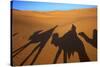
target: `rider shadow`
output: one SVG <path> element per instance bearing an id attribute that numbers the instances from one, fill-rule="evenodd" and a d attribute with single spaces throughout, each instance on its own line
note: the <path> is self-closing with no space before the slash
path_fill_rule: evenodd
<path id="1" fill-rule="evenodd" d="M 27 44 L 19 48 L 12 52 L 15 53 L 13 56 L 14 57 L 24 50 L 24 49 L 30 45 L 30 44 L 39 42 L 39 43 L 32 51 L 22 62 L 20 65 L 23 65 L 35 51 L 38 50 L 38 51 L 30 64 L 30 65 L 34 64 L 34 63 L 39 55 L 46 44 L 46 43 L 49 39 L 53 32 L 57 26 L 54 27 L 47 31 L 43 32 L 40 32 L 43 30 L 35 32 L 32 36 L 30 36 L 29 40 L 30 40 Z"/>
<path id="2" fill-rule="evenodd" d="M 73 24 L 71 30 L 67 32 L 64 36 L 60 37 L 59 37 L 57 33 L 54 34 L 52 39 L 52 43 L 57 47 L 59 47 L 59 48 L 54 59 L 53 63 L 57 63 L 57 60 L 63 50 L 64 54 L 63 57 L 64 55 L 63 59 L 63 62 L 66 63 L 67 63 L 67 55 L 69 59 L 72 53 L 73 56 L 74 52 L 77 52 L 79 56 L 80 62 L 89 61 L 90 61 L 90 60 L 87 55 L 85 49 L 83 42 L 81 41 L 77 35 L 75 24 L 74 26 Z"/>
<path id="3" fill-rule="evenodd" d="M 84 38 L 86 42 L 90 43 L 93 47 L 97 48 L 97 30 L 95 29 L 94 28 L 93 33 L 92 39 L 87 36 L 84 32 L 80 32 L 79 35 Z"/>

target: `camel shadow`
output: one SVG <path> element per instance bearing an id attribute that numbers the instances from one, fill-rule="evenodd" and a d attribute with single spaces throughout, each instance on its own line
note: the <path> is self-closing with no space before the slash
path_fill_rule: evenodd
<path id="1" fill-rule="evenodd" d="M 69 59 L 72 53 L 73 55 L 75 51 L 76 52 L 77 52 L 79 56 L 80 62 L 89 61 L 90 61 L 90 60 L 87 55 L 85 49 L 83 42 L 81 41 L 77 35 L 76 29 L 75 25 L 72 25 L 72 26 L 71 30 L 70 30 L 61 37 L 59 37 L 57 33 L 53 34 L 52 40 L 51 44 L 52 43 L 57 47 L 59 48 L 57 52 L 53 62 L 54 64 L 57 63 L 57 60 L 63 50 L 64 53 L 63 58 L 63 62 L 66 63 L 67 63 L 67 55 Z"/>
<path id="2" fill-rule="evenodd" d="M 97 30 L 95 29 L 94 28 L 93 33 L 92 39 L 87 36 L 84 32 L 80 32 L 79 35 L 83 38 L 84 38 L 86 42 L 90 43 L 93 47 L 97 48 Z"/>
<path id="3" fill-rule="evenodd" d="M 39 42 L 39 43 L 31 52 L 22 62 L 20 65 L 23 65 L 35 51 L 38 50 L 31 63 L 30 64 L 30 65 L 34 64 L 34 63 L 41 52 L 44 47 L 45 47 L 46 43 L 49 39 L 53 32 L 57 26 L 54 27 L 44 32 L 41 32 L 42 30 L 34 32 L 34 34 L 30 36 L 28 40 L 30 41 L 25 45 L 13 51 L 13 57 L 15 57 L 17 55 L 30 45 L 30 44 Z"/>

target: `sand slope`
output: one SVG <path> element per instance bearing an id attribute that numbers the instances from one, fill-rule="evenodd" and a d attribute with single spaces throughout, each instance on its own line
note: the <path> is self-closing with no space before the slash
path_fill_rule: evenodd
<path id="1" fill-rule="evenodd" d="M 12 10 L 12 34 L 17 33 L 17 35 L 11 38 L 13 39 L 12 43 L 13 42 L 12 46 L 13 44 L 13 50 L 14 50 L 20 47 L 26 43 L 29 41 L 27 41 L 30 35 L 34 32 L 38 30 L 42 30 L 45 31 L 57 25 L 59 26 L 55 29 L 54 34 L 55 32 L 59 33 L 60 36 L 62 36 L 69 30 L 70 30 L 72 24 L 74 24 L 77 28 L 77 33 L 82 32 L 86 33 L 91 39 L 92 37 L 92 33 L 93 29 L 96 29 L 97 27 L 97 23 L 96 25 L 97 20 L 96 17 L 97 19 L 96 10 L 98 9 L 94 8 L 90 8 L 89 10 L 89 8 L 87 9 L 72 10 L 66 11 L 54 11 L 44 12 L 28 11 Z M 51 39 L 53 38 L 50 38 L 48 42 L 46 44 L 45 49 L 44 47 L 41 53 L 35 63 L 36 64 L 52 63 L 58 48 L 56 47 L 52 44 L 51 43 Z M 13 61 L 15 65 L 19 65 L 19 63 L 21 63 L 24 58 L 25 60 L 25 58 L 36 45 L 37 44 L 32 44 L 32 45 L 28 47 L 22 52 L 17 56 L 14 59 L 13 57 Z M 87 53 L 89 57 L 92 61 L 95 61 L 96 59 L 96 49 L 94 48 L 82 38 L 79 36 L 80 38 L 83 42 Z M 70 56 L 72 57 L 69 59 L 68 58 L 68 62 L 75 62 L 79 61 L 78 56 L 79 55 L 75 52 L 74 56 Z M 63 61 L 63 51 L 60 57 L 59 56 L 58 63 L 64 62 Z M 28 60 L 25 64 L 29 64 L 32 60 L 32 57 L 35 55 L 33 54 Z"/>

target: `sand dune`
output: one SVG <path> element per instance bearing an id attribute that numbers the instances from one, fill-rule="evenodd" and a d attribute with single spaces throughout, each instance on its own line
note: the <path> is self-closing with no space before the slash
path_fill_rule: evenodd
<path id="1" fill-rule="evenodd" d="M 15 49 L 20 47 L 26 43 L 27 43 L 27 41 L 30 35 L 32 35 L 32 33 L 38 30 L 42 30 L 45 31 L 57 25 L 58 25 L 58 26 L 53 33 L 57 32 L 60 36 L 62 36 L 68 31 L 69 31 L 73 23 L 77 28 L 77 33 L 82 32 L 86 33 L 91 39 L 93 33 L 92 33 L 94 29 L 97 29 L 97 13 L 96 15 L 97 9 L 95 8 L 89 8 L 87 9 L 72 10 L 66 11 L 68 10 L 64 11 L 51 11 L 45 12 L 29 11 L 24 11 L 16 10 L 12 10 L 12 34 L 17 33 L 19 33 L 16 36 L 12 37 L 13 41 L 12 40 L 13 44 L 12 43 L 13 47 L 13 50 L 15 50 Z M 46 44 L 45 49 L 44 47 L 41 53 L 35 63 L 36 64 L 45 64 L 43 63 L 47 64 L 52 63 L 53 60 L 58 48 L 57 48 L 52 44 L 51 43 L 51 39 L 53 38 L 50 38 L 48 42 Z M 15 65 L 19 65 L 19 63 L 21 63 L 24 58 L 25 60 L 25 58 L 36 45 L 34 43 L 34 46 L 32 45 L 28 47 L 22 52 L 17 56 L 14 59 L 13 57 L 13 61 Z M 90 59 L 90 60 L 95 61 L 96 59 L 96 49 L 93 47 L 82 38 L 79 36 L 80 38 L 83 42 L 87 53 Z M 79 61 L 78 56 L 79 55 L 75 52 L 74 56 L 70 56 L 72 57 L 69 59 L 68 58 L 68 62 L 77 62 Z M 62 53 L 58 60 L 58 63 L 61 63 L 63 60 L 63 51 Z M 35 55 L 32 55 L 25 64 L 26 64 L 26 65 L 30 63 L 31 60 L 32 62 L 32 57 Z"/>

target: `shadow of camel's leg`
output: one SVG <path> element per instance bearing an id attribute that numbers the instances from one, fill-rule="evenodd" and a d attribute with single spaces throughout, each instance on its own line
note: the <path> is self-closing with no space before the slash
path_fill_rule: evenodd
<path id="1" fill-rule="evenodd" d="M 86 53 L 85 49 L 82 48 L 82 49 L 78 51 L 80 62 L 90 61 L 90 60 Z"/>
<path id="2" fill-rule="evenodd" d="M 64 51 L 64 58 L 63 56 L 64 63 L 67 63 L 67 55 Z"/>
<path id="3" fill-rule="evenodd" d="M 43 48 L 44 47 L 40 47 L 34 58 L 30 64 L 31 65 L 33 65 L 36 60 L 41 52 Z"/>
<path id="4" fill-rule="evenodd" d="M 20 65 L 23 65 L 28 59 L 39 47 L 39 45 L 35 47 L 32 51 L 24 60 Z"/>
<path id="5" fill-rule="evenodd" d="M 57 53 L 56 54 L 55 58 L 53 62 L 54 64 L 58 61 L 57 60 L 61 53 L 62 49 L 58 49 Z"/>
<path id="6" fill-rule="evenodd" d="M 22 51 L 28 46 L 30 46 L 28 45 L 32 43 L 30 42 L 25 45 L 19 48 L 12 52 L 13 53 L 15 53 L 11 56 L 14 57 Z"/>

